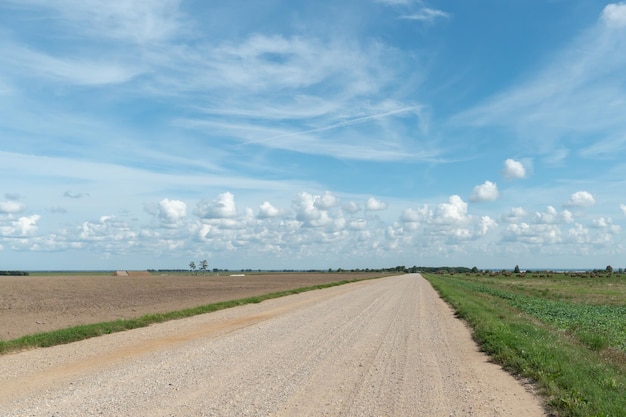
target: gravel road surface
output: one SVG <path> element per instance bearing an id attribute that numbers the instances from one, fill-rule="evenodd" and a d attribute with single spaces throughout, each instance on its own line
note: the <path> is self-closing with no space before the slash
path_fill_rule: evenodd
<path id="1" fill-rule="evenodd" d="M 443 416 L 545 416 L 540 400 L 518 381 L 490 362 L 477 348 L 464 324 L 455 318 L 451 310 L 419 274 L 409 274 L 356 283 L 304 293 L 66 345 L 0 356 L 0 415 L 61 417 L 74 416 Z"/>

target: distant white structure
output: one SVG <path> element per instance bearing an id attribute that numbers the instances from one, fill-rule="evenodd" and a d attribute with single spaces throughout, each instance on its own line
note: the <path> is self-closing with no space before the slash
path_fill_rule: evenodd
<path id="1" fill-rule="evenodd" d="M 120 270 L 113 272 L 112 276 L 150 276 L 150 272 L 148 271 L 127 271 Z"/>

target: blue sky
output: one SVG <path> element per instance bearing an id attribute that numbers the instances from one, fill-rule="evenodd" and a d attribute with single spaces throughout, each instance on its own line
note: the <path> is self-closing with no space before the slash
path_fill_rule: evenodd
<path id="1" fill-rule="evenodd" d="M 489 1 L 455 2 L 408 0 L 285 1 L 67 0 L 3 0 L 0 9 L 0 269 L 113 269 L 182 268 L 206 258 L 211 268 L 358 268 L 403 265 L 462 265 L 483 268 L 583 268 L 626 267 L 626 4 L 594 1 Z"/>

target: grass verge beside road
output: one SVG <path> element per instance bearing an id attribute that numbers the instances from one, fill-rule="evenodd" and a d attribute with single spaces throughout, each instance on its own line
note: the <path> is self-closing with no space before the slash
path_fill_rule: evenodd
<path id="1" fill-rule="evenodd" d="M 626 277 L 603 277 L 590 282 L 578 277 L 554 276 L 546 279 L 511 277 L 461 276 L 424 274 L 445 301 L 451 304 L 459 317 L 467 321 L 474 331 L 474 337 L 484 351 L 511 373 L 531 379 L 545 397 L 550 411 L 556 416 L 621 416 L 626 408 L 626 296 Z"/>
<path id="2" fill-rule="evenodd" d="M 30 335 L 7 341 L 0 341 L 0 354 L 2 354 L 41 347 L 46 347 L 78 341 L 107 334 L 148 326 L 152 324 L 199 315 L 238 306 L 260 302 L 267 300 L 314 290 L 326 288 L 375 278 L 345 280 L 265 294 L 234 300 L 220 302 L 188 309 L 157 314 L 150 314 L 134 319 L 125 319 L 99 323 L 75 326 L 70 328 Z"/>

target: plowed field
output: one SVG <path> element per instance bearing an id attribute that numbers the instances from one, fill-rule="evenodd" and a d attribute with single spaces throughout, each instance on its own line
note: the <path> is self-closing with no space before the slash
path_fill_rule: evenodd
<path id="1" fill-rule="evenodd" d="M 273 274 L 251 274 L 243 276 L 217 275 L 169 275 L 133 276 L 82 275 L 50 276 L 0 276 L 0 340 L 9 340 L 26 335 L 84 324 L 128 318 L 135 318 L 146 314 L 166 312 L 269 293 L 333 282 L 383 276 L 379 273 L 277 273 Z"/>

